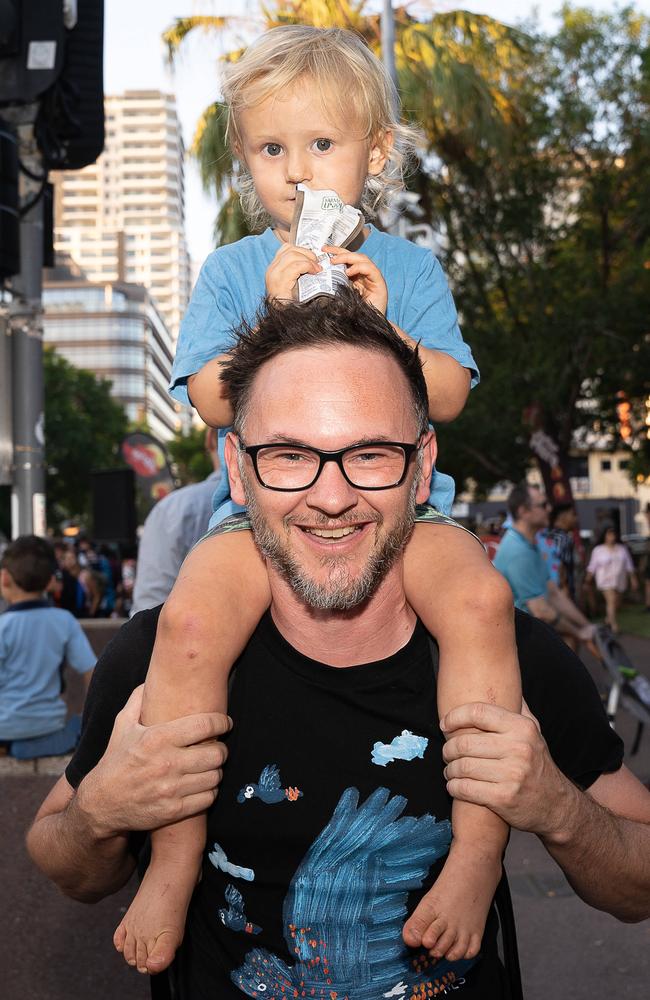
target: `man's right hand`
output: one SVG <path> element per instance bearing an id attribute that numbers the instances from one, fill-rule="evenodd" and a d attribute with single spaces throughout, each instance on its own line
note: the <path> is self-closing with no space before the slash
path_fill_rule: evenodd
<path id="1" fill-rule="evenodd" d="M 76 807 L 83 812 L 97 837 L 103 839 L 133 831 L 148 831 L 205 811 L 215 800 L 227 754 L 226 745 L 216 740 L 233 727 L 229 717 L 218 713 L 205 713 L 185 717 L 161 724 L 145 727 L 140 722 L 143 685 L 134 690 L 126 705 L 117 716 L 107 749 L 98 764 L 80 783 L 76 797 Z"/>

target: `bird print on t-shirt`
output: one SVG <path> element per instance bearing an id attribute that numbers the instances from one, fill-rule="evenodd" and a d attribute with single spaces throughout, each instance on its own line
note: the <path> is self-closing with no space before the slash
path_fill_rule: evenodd
<path id="1" fill-rule="evenodd" d="M 380 787 L 360 805 L 357 788 L 345 789 L 327 825 L 314 841 L 294 875 L 283 906 L 283 931 L 289 953 L 296 956 L 292 967 L 272 952 L 257 947 L 249 951 L 243 964 L 230 975 L 236 986 L 250 997 L 280 1000 L 301 995 L 319 1000 L 380 1000 L 384 997 L 417 998 L 438 995 L 459 981 L 473 961 L 434 961 L 424 952 L 407 948 L 402 939 L 409 891 L 419 889 L 432 864 L 448 851 L 452 830 L 448 820 L 438 823 L 429 814 L 419 817 L 402 816 L 407 800 Z"/>
<path id="2" fill-rule="evenodd" d="M 231 930 L 237 932 L 243 931 L 250 934 L 259 934 L 262 928 L 247 920 L 244 911 L 244 901 L 240 892 L 231 884 L 226 887 L 225 894 L 226 901 L 228 904 L 228 909 L 222 908 L 219 911 L 219 917 L 222 923 Z"/>
<path id="3" fill-rule="evenodd" d="M 262 771 L 258 783 L 250 783 L 243 787 L 237 795 L 237 801 L 241 803 L 254 798 L 258 798 L 267 805 L 286 801 L 294 802 L 304 794 L 296 787 L 282 788 L 278 765 L 272 764 L 266 766 Z"/>

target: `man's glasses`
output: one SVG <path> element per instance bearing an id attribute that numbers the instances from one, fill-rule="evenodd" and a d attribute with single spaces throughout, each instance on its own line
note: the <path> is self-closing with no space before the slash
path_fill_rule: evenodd
<path id="1" fill-rule="evenodd" d="M 289 444 L 274 444 L 246 445 L 240 441 L 239 450 L 250 456 L 257 479 L 261 486 L 267 489 L 287 492 L 305 490 L 314 485 L 327 462 L 335 462 L 346 480 L 352 487 L 363 490 L 383 490 L 400 486 L 404 481 L 410 459 L 419 447 L 419 441 L 414 444 L 382 441 L 349 447 L 336 451 L 326 451 Z"/>

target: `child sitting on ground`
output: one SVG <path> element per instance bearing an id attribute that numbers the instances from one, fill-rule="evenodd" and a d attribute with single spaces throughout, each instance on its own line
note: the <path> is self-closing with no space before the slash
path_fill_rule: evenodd
<path id="1" fill-rule="evenodd" d="M 0 562 L 0 593 L 10 606 L 0 617 L 0 742 L 10 755 L 24 759 L 68 753 L 74 749 L 80 732 L 80 717 L 76 716 L 66 722 L 66 706 L 61 696 L 61 665 L 63 661 L 83 676 L 87 688 L 96 658 L 78 622 L 68 611 L 53 607 L 44 595 L 57 568 L 54 551 L 48 542 L 36 536 L 22 536 L 7 546 Z"/>
<path id="2" fill-rule="evenodd" d="M 396 94 L 382 66 L 359 37 L 348 31 L 291 25 L 270 30 L 227 69 L 224 94 L 228 110 L 228 135 L 241 172 L 242 201 L 253 224 L 271 222 L 263 233 L 217 249 L 205 262 L 184 321 L 173 372 L 173 394 L 193 404 L 207 424 L 225 429 L 231 422 L 231 408 L 219 380 L 220 364 L 229 347 L 231 331 L 244 319 L 251 323 L 264 296 L 277 300 L 291 299 L 298 277 L 320 271 L 314 252 L 288 242 L 298 186 L 336 192 L 340 199 L 371 217 L 401 181 L 401 167 L 416 134 L 395 117 Z M 227 675 L 271 600 L 266 569 L 249 531 L 207 537 L 187 558 L 161 616 L 143 704 L 142 723 L 151 724 L 199 711 L 227 711 Z M 521 703 L 511 592 L 472 535 L 430 510 L 423 525 L 418 523 L 406 549 L 405 586 L 410 603 L 440 646 L 439 715 L 470 701 L 493 702 L 518 712 Z M 348 277 L 367 300 L 382 312 L 408 344 L 418 343 L 429 395 L 431 421 L 450 421 L 463 409 L 472 380 L 478 380 L 475 362 L 460 333 L 453 301 L 438 261 L 430 251 L 366 225 L 361 253 L 331 247 L 332 262 L 346 265 Z M 453 842 L 444 870 L 403 929 L 405 942 L 453 960 L 477 955 L 489 907 L 499 878 L 508 829 L 487 809 L 458 801 L 453 803 Z M 158 972 L 169 964 L 181 940 L 189 901 L 197 878 L 205 839 L 205 818 L 199 817 L 153 832 L 152 859 L 135 900 L 115 933 L 115 946 L 142 972 Z M 453 482 L 436 472 L 430 502 L 437 511 L 448 511 L 453 497 Z M 212 519 L 219 521 L 233 510 L 226 503 Z"/>

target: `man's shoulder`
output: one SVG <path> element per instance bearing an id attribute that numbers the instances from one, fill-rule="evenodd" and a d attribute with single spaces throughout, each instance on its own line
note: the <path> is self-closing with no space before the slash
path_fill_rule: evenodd
<path id="1" fill-rule="evenodd" d="M 218 479 L 212 475 L 200 482 L 191 483 L 174 490 L 155 504 L 147 518 L 146 524 L 150 526 L 160 520 L 167 520 L 172 519 L 192 510 L 197 502 L 202 498 L 206 498 L 206 502 L 209 502 L 218 484 Z"/>

